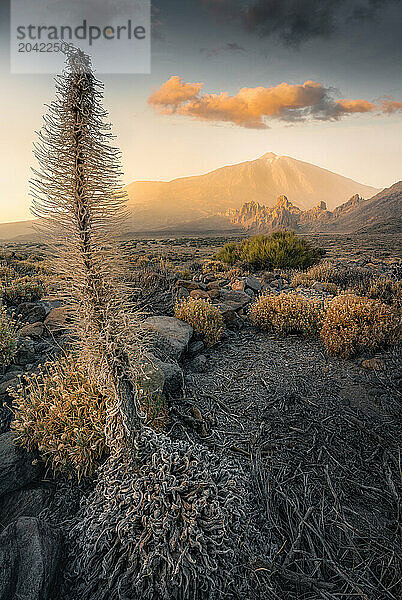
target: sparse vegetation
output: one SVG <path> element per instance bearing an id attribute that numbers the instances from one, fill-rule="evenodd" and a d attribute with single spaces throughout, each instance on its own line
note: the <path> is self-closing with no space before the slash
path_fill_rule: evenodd
<path id="1" fill-rule="evenodd" d="M 279 294 L 266 294 L 261 296 L 253 305 L 250 310 L 249 315 L 251 322 L 262 329 L 275 332 L 282 334 L 288 334 L 295 333 L 305 336 L 318 334 L 321 326 L 324 312 L 323 304 L 313 299 L 309 299 L 294 293 L 283 293 Z"/>
<path id="2" fill-rule="evenodd" d="M 401 331 L 400 317 L 397 310 L 379 301 L 351 294 L 344 294 L 333 299 L 327 310 L 321 333 L 322 340 L 329 354 L 337 355 L 347 359 L 363 351 L 376 351 L 398 340 Z"/>
<path id="3" fill-rule="evenodd" d="M 269 235 L 259 235 L 249 238 L 238 243 L 233 243 L 225 244 L 222 249 L 217 252 L 215 258 L 232 266 L 239 262 L 244 262 L 248 264 L 253 268 L 257 270 L 279 268 L 285 269 L 296 268 L 305 268 L 309 267 L 320 260 L 324 254 L 323 250 L 312 245 L 308 240 L 299 237 L 292 231 L 279 231 Z"/>
<path id="4" fill-rule="evenodd" d="M 331 284 L 338 287 L 343 291 L 354 286 L 366 283 L 371 279 L 371 275 L 366 269 L 362 269 L 358 267 L 344 266 L 340 266 L 334 265 L 326 261 L 313 266 L 304 272 L 297 272 L 292 277 L 291 284 L 294 288 L 300 285 L 310 286 L 316 281 L 327 284 Z"/>
<path id="5" fill-rule="evenodd" d="M 45 292 L 45 281 L 43 277 L 34 276 L 34 277 L 25 276 L 23 277 L 18 277 L 12 280 L 4 282 L 1 286 L 0 290 L 4 303 L 8 305 L 17 305 L 24 302 L 32 302 L 40 299 Z"/>
<path id="6" fill-rule="evenodd" d="M 17 328 L 12 319 L 8 315 L 5 308 L 0 306 L 0 371 L 9 364 L 11 363 L 17 349 Z"/>
<path id="7" fill-rule="evenodd" d="M 225 328 L 223 318 L 218 309 L 207 300 L 203 299 L 190 298 L 182 299 L 175 307 L 175 316 L 179 319 L 184 321 L 191 325 L 195 331 L 203 335 L 208 344 L 212 344 L 218 341 L 221 337 Z"/>

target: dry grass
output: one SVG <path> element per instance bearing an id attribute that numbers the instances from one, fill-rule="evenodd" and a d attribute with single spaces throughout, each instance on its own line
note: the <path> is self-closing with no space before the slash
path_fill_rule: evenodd
<path id="1" fill-rule="evenodd" d="M 39 300 L 45 294 L 45 278 L 38 276 L 31 277 L 29 276 L 25 276 L 23 277 L 18 277 L 9 281 L 4 281 L 0 285 L 0 292 L 4 302 L 8 305 L 17 305 L 24 302 L 31 302 Z"/>
<path id="2" fill-rule="evenodd" d="M 306 336 L 311 335 L 317 335 L 320 329 L 324 312 L 324 307 L 322 303 L 313 299 L 309 299 L 295 293 L 282 293 L 278 295 L 272 294 L 262 295 L 252 306 L 249 312 L 249 316 L 252 323 L 262 329 L 283 334 L 289 334 L 294 333 Z"/>
<path id="3" fill-rule="evenodd" d="M 208 300 L 201 299 L 197 299 L 190 297 L 183 300 L 175 305 L 175 317 L 186 322 L 192 326 L 196 332 L 203 335 L 208 344 L 212 344 L 218 341 L 221 337 L 224 331 L 225 327 L 222 315 L 216 307 L 211 304 Z"/>
<path id="4" fill-rule="evenodd" d="M 400 317 L 396 308 L 390 307 L 380 301 L 350 294 L 344 294 L 333 299 L 327 310 L 321 333 L 321 338 L 329 354 L 336 355 L 346 358 L 353 356 L 363 351 L 376 351 L 396 341 L 400 337 L 401 327 Z"/>

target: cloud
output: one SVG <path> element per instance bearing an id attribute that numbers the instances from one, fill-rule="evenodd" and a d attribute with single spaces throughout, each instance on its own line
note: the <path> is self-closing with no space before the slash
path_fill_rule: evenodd
<path id="1" fill-rule="evenodd" d="M 200 48 L 200 52 L 205 54 L 209 57 L 211 56 L 215 56 L 223 52 L 229 52 L 233 53 L 242 52 L 246 52 L 245 48 L 234 42 L 230 42 L 222 46 L 210 49 L 204 48 Z"/>
<path id="2" fill-rule="evenodd" d="M 179 76 L 173 76 L 156 91 L 151 94 L 147 102 L 163 114 L 175 114 L 212 122 L 228 122 L 245 128 L 268 129 L 270 120 L 293 122 L 309 120 L 337 120 L 351 114 L 361 114 L 379 111 L 390 114 L 401 108 L 402 104 L 391 100 L 384 100 L 380 106 L 364 99 L 334 99 L 335 89 L 309 79 L 302 84 L 290 84 L 284 82 L 272 87 L 241 88 L 236 95 L 230 95 L 226 92 L 215 94 L 202 92 L 203 83 L 184 83 Z"/>
<path id="3" fill-rule="evenodd" d="M 402 102 L 396 101 L 392 99 L 386 99 L 381 102 L 381 106 L 382 110 L 385 114 L 391 114 L 400 111 L 402 111 Z"/>
<path id="4" fill-rule="evenodd" d="M 379 17 L 380 11 L 384 9 L 386 4 L 397 4 L 401 0 L 254 0 L 245 5 L 241 0 L 202 0 L 208 9 L 216 16 L 226 19 L 231 18 L 239 21 L 246 30 L 256 33 L 261 36 L 268 36 L 277 35 L 285 44 L 297 46 L 301 43 L 314 38 L 328 38 L 349 23 L 357 24 L 360 20 L 372 20 Z"/>

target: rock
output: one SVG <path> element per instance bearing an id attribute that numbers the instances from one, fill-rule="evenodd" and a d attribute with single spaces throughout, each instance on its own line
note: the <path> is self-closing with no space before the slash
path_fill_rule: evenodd
<path id="1" fill-rule="evenodd" d="M 225 302 L 233 302 L 239 304 L 241 308 L 250 303 L 251 299 L 245 292 L 241 291 L 230 290 L 222 289 L 220 297 Z"/>
<path id="2" fill-rule="evenodd" d="M 181 287 L 178 288 L 176 296 L 178 300 L 183 299 L 189 297 L 190 293 L 189 293 L 188 289 L 185 288 L 181 286 Z"/>
<path id="3" fill-rule="evenodd" d="M 311 289 L 312 289 L 315 291 L 321 292 L 325 291 L 326 287 L 324 283 L 316 281 L 311 285 Z"/>
<path id="4" fill-rule="evenodd" d="M 220 289 L 218 288 L 213 288 L 207 292 L 210 299 L 214 300 L 220 297 Z"/>
<path id="5" fill-rule="evenodd" d="M 21 316 L 21 320 L 25 322 L 30 324 L 38 322 L 43 322 L 46 316 L 47 312 L 44 306 L 38 303 L 33 303 L 27 302 L 19 305 L 17 309 L 17 313 Z"/>
<path id="6" fill-rule="evenodd" d="M 248 287 L 255 292 L 261 291 L 262 287 L 261 283 L 255 276 L 249 275 L 248 275 L 245 280 L 245 287 Z"/>
<path id="7" fill-rule="evenodd" d="M 227 324 L 236 319 L 236 315 L 237 315 L 236 311 L 242 307 L 240 304 L 232 302 L 226 302 L 220 303 L 215 305 L 220 312 L 223 318 L 225 323 Z"/>
<path id="8" fill-rule="evenodd" d="M 180 395 L 182 390 L 183 384 L 183 374 L 181 369 L 177 363 L 162 361 L 155 357 L 153 357 L 152 362 L 163 372 L 164 376 L 164 380 L 163 393 L 173 397 Z"/>
<path id="9" fill-rule="evenodd" d="M 67 325 L 68 321 L 68 316 L 66 307 L 62 306 L 51 309 L 44 322 L 44 324 L 48 330 L 53 331 L 59 331 L 65 329 Z"/>
<path id="10" fill-rule="evenodd" d="M 0 497 L 4 494 L 20 489 L 36 480 L 41 476 L 43 469 L 42 464 L 36 462 L 32 453 L 28 453 L 23 449 L 14 445 L 14 432 L 7 432 L 0 435 Z"/>
<path id="11" fill-rule="evenodd" d="M 163 371 L 157 364 L 156 358 L 152 355 L 146 359 L 143 365 L 141 374 L 138 378 L 138 384 L 139 388 L 151 396 L 162 393 L 165 383 L 165 376 Z"/>
<path id="12" fill-rule="evenodd" d="M 201 354 L 192 359 L 190 363 L 190 367 L 192 371 L 197 372 L 205 372 L 207 368 L 207 358 L 203 355 Z"/>
<path id="13" fill-rule="evenodd" d="M 8 379 L 0 384 L 0 395 L 7 394 L 9 388 L 13 389 L 17 388 L 19 383 L 19 379 L 14 377 L 13 377 L 9 379 Z"/>
<path id="14" fill-rule="evenodd" d="M 39 515 L 41 511 L 49 506 L 53 492 L 48 488 L 37 487 L 33 488 L 23 489 L 19 491 L 4 495 L 0 500 L 0 505 L 1 525 L 4 527 L 21 517 L 35 517 Z"/>
<path id="15" fill-rule="evenodd" d="M 262 284 L 265 285 L 266 285 L 272 282 L 276 277 L 276 275 L 272 272 L 265 272 L 262 276 Z"/>
<path id="16" fill-rule="evenodd" d="M 186 349 L 193 334 L 193 328 L 188 324 L 173 317 L 165 316 L 153 316 L 147 318 L 144 322 L 144 327 L 156 334 L 156 346 L 161 350 L 163 354 L 178 360 Z"/>
<path id="17" fill-rule="evenodd" d="M 190 296 L 193 298 L 198 299 L 209 299 L 210 297 L 208 292 L 200 289 L 195 289 L 190 292 Z"/>
<path id="18" fill-rule="evenodd" d="M 17 365 L 27 365 L 30 363 L 34 362 L 35 358 L 35 347 L 32 339 L 28 337 L 23 337 L 25 338 L 20 338 L 19 343 L 18 341 L 19 346 L 15 356 L 14 360 Z"/>
<path id="19" fill-rule="evenodd" d="M 244 290 L 247 295 L 252 299 L 255 297 L 255 293 L 254 290 L 248 287 L 246 287 L 245 290 Z"/>
<path id="20" fill-rule="evenodd" d="M 61 550 L 61 541 L 60 534 L 54 530 L 45 522 L 33 517 L 23 517 L 8 525 L 0 536 L 0 571 L 2 575 L 0 579 L 0 600 L 10 600 L 14 599 L 27 600 L 50 600 L 56 597 L 55 583 Z"/>
<path id="21" fill-rule="evenodd" d="M 361 366 L 366 369 L 383 370 L 385 369 L 385 365 L 383 361 L 380 359 L 376 358 L 372 358 L 370 359 L 366 359 L 361 362 Z"/>
<path id="22" fill-rule="evenodd" d="M 209 282 L 206 286 L 207 290 L 212 290 L 219 289 L 219 281 L 211 281 L 213 282 Z"/>
<path id="23" fill-rule="evenodd" d="M 202 283 L 189 280 L 179 280 L 175 283 L 177 287 L 182 287 L 188 290 L 189 291 L 191 291 L 199 289 L 204 289 L 207 287 Z"/>
<path id="24" fill-rule="evenodd" d="M 27 337 L 38 338 L 42 336 L 44 332 L 44 326 L 42 322 L 39 321 L 34 323 L 23 326 L 18 332 L 21 337 Z"/>
<path id="25" fill-rule="evenodd" d="M 190 355 L 194 355 L 197 354 L 202 351 L 205 347 L 205 343 L 201 340 L 199 340 L 192 342 L 189 346 L 188 351 Z"/>
<path id="26" fill-rule="evenodd" d="M 232 290 L 239 291 L 244 291 L 246 284 L 245 280 L 237 279 L 232 284 Z"/>

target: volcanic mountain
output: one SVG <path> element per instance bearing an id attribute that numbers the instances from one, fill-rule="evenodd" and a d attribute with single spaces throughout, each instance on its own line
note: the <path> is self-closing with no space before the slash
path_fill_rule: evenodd
<path id="1" fill-rule="evenodd" d="M 296 207 L 302 210 L 309 210 L 324 200 L 329 210 L 333 210 L 348 198 L 355 194 L 368 198 L 380 190 L 358 183 L 352 180 L 311 164 L 285 156 L 278 156 L 273 153 L 268 153 L 258 159 L 220 168 L 204 175 L 181 178 L 167 182 L 141 181 L 135 182 L 127 186 L 129 197 L 128 207 L 131 213 L 130 230 L 156 229 L 183 224 L 199 219 L 208 219 L 212 215 L 225 213 L 229 209 L 240 209 L 245 202 L 256 202 L 272 208 L 279 195 L 286 195 Z"/>

